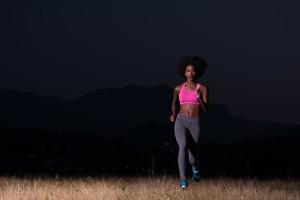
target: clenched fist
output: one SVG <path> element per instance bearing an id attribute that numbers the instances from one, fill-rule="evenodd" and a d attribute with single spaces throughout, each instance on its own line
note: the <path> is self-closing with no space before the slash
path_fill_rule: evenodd
<path id="1" fill-rule="evenodd" d="M 175 121 L 175 116 L 173 115 L 170 116 L 170 121 L 173 122 Z"/>

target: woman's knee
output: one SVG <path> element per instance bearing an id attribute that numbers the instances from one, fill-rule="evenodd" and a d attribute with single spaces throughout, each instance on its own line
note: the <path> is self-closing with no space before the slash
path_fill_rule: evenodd
<path id="1" fill-rule="evenodd" d="M 184 152 L 187 150 L 187 144 L 186 143 L 182 144 L 183 143 L 179 144 L 179 151 Z"/>

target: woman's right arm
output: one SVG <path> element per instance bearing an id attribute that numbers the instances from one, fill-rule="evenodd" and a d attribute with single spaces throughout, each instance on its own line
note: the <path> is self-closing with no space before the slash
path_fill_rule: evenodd
<path id="1" fill-rule="evenodd" d="M 179 86 L 175 86 L 173 90 L 173 95 L 171 107 L 172 113 L 170 117 L 170 121 L 173 122 L 175 121 L 176 115 L 176 102 L 178 97 L 179 89 L 180 89 Z"/>

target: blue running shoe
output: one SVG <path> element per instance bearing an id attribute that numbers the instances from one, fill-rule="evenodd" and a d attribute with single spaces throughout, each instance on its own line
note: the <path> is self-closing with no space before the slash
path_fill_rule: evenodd
<path id="1" fill-rule="evenodd" d="M 180 179 L 180 188 L 183 189 L 187 188 L 188 187 L 188 183 L 187 179 Z"/>
<path id="2" fill-rule="evenodd" d="M 199 170 L 196 169 L 195 166 L 192 166 L 192 178 L 194 182 L 198 182 L 202 179 L 201 178 L 199 174 Z"/>

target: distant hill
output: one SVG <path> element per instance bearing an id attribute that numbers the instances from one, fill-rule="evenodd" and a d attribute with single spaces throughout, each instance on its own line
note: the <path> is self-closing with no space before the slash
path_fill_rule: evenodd
<path id="1" fill-rule="evenodd" d="M 50 96 L 44 96 L 12 90 L 0 91 L 0 155 L 2 163 L 0 167 L 0 174 L 24 175 L 29 174 L 60 174 L 73 175 L 130 174 L 150 175 L 167 173 L 178 175 L 177 166 L 178 147 L 175 140 L 173 129 L 174 124 L 169 121 L 172 93 L 172 88 L 164 86 L 152 87 L 144 87 L 132 85 L 127 87 L 92 91 L 72 100 L 66 100 Z M 299 167 L 300 127 L 263 121 L 254 121 L 235 117 L 227 110 L 225 106 L 211 103 L 209 112 L 201 114 L 201 143 L 199 151 L 202 174 L 207 177 L 223 175 L 237 177 L 251 176 L 268 178 L 277 177 L 300 177 Z"/>
<path id="2" fill-rule="evenodd" d="M 66 100 L 50 96 L 44 96 L 12 90 L 4 90 L 0 91 L 0 129 L 42 129 L 56 131 L 64 130 L 90 132 L 106 137 L 121 139 L 130 143 L 136 143 L 148 145 L 158 145 L 165 142 L 174 142 L 173 124 L 169 120 L 171 110 L 172 88 L 166 86 L 146 87 L 135 85 L 131 85 L 120 88 L 102 89 L 91 91 L 77 98 L 70 100 Z M 261 140 L 276 135 L 299 134 L 300 126 L 294 126 L 269 122 L 253 121 L 236 117 L 231 115 L 225 106 L 211 103 L 209 112 L 201 114 L 202 122 L 201 141 L 207 141 L 228 142 L 246 140 Z"/>

